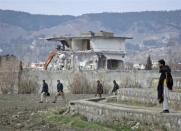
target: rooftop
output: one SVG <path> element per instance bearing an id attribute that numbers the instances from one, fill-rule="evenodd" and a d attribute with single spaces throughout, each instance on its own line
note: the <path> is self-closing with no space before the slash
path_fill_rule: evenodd
<path id="1" fill-rule="evenodd" d="M 74 39 L 81 40 L 85 40 L 83 39 L 89 40 L 93 38 L 97 38 L 110 39 L 132 39 L 132 37 L 128 37 L 114 36 L 115 35 L 111 32 L 108 32 L 102 31 L 94 33 L 95 32 L 88 31 L 90 32 L 83 33 L 79 35 L 81 36 L 65 36 L 53 37 L 45 38 L 46 40 L 51 41 L 55 41 L 70 40 Z"/>

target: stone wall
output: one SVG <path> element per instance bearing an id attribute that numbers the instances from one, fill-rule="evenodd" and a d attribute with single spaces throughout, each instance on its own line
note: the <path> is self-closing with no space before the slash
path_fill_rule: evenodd
<path id="1" fill-rule="evenodd" d="M 60 80 L 64 85 L 65 92 L 66 91 L 68 91 L 68 88 L 73 80 L 78 75 L 79 75 L 85 78 L 88 82 L 89 86 L 96 89 L 96 80 L 100 80 L 103 85 L 105 89 L 111 90 L 113 86 L 112 80 L 116 80 L 120 87 L 135 88 L 156 88 L 158 81 L 159 75 L 160 75 L 157 70 L 147 71 L 129 70 L 131 71 L 107 71 L 103 70 L 95 71 L 76 71 L 68 70 L 70 71 L 65 70 L 59 71 L 37 71 L 29 70 L 25 69 L 20 73 L 22 63 L 17 58 L 13 56 L 1 56 L 0 59 L 0 79 L 1 87 L 10 80 L 7 79 L 15 80 L 13 79 L 15 78 L 17 82 L 16 83 L 20 82 L 26 79 L 27 77 L 32 82 L 36 83 L 35 85 L 37 86 L 37 90 L 41 90 L 42 80 L 46 80 L 49 86 L 50 93 L 56 92 L 56 88 L 57 80 Z M 172 73 L 174 78 L 174 87 L 179 88 L 181 89 L 181 72 L 177 71 Z M 17 89 L 18 84 L 15 84 Z M 4 80 L 9 80 L 6 82 Z M 16 74 L 14 73 L 11 72 L 16 72 Z M 8 79 L 6 78 L 9 77 Z"/>
<path id="2" fill-rule="evenodd" d="M 3 93 L 7 93 L 12 92 L 10 93 L 17 92 L 19 77 L 19 73 L 22 69 L 22 62 L 18 60 L 15 56 L 0 56 L 0 94 Z"/>
<path id="3" fill-rule="evenodd" d="M 71 111 L 82 115 L 86 117 L 87 117 L 88 121 L 105 122 L 114 123 L 114 122 L 118 123 L 125 120 L 132 120 L 143 123 L 150 124 L 156 124 L 162 126 L 163 126 L 169 130 L 180 130 L 181 128 L 181 114 L 179 113 L 162 114 L 157 111 L 141 109 L 136 109 L 124 107 L 110 105 L 103 103 L 94 102 L 87 100 L 79 100 L 75 101 L 72 101 L 70 104 L 70 109 Z"/>
<path id="4" fill-rule="evenodd" d="M 112 89 L 113 85 L 112 81 L 115 79 L 122 89 L 122 87 L 125 87 L 130 88 L 128 87 L 137 88 L 156 88 L 158 80 L 160 74 L 156 71 L 85 71 L 81 72 L 69 71 L 39 71 L 25 70 L 21 73 L 23 74 L 25 78 L 27 74 L 29 76 L 27 77 L 32 77 L 39 85 L 37 88 L 41 89 L 40 88 L 42 84 L 42 80 L 46 80 L 49 86 L 50 92 L 55 92 L 56 90 L 56 86 L 58 78 L 64 85 L 65 89 L 65 92 L 68 88 L 72 80 L 78 75 L 84 76 L 92 88 L 93 86 L 96 90 L 96 82 L 97 80 L 101 80 L 102 83 L 105 88 Z M 178 88 L 181 88 L 181 84 L 175 81 L 180 81 L 181 83 L 181 72 L 173 72 L 174 82 L 174 86 Z"/>
<path id="5" fill-rule="evenodd" d="M 118 95 L 120 98 L 121 99 L 126 99 L 126 97 L 129 97 L 129 99 L 136 99 L 140 98 L 140 101 L 142 98 L 143 102 L 145 100 L 146 102 L 146 100 L 151 102 L 152 101 L 157 100 L 157 90 L 149 89 L 135 89 L 127 88 L 123 88 L 118 90 Z M 169 100 L 172 101 L 181 102 L 181 93 L 173 92 L 174 91 L 169 91 Z"/>
<path id="6" fill-rule="evenodd" d="M 21 61 L 20 61 L 14 56 L 0 56 L 0 72 L 11 72 L 9 71 L 18 72 L 21 68 L 22 70 L 22 65 Z"/>
<path id="7" fill-rule="evenodd" d="M 111 99 L 107 101 L 114 101 L 120 103 L 123 101 L 143 103 L 145 104 L 148 103 L 146 104 L 151 104 L 158 105 L 157 94 L 157 90 L 153 89 L 135 89 L 127 88 L 123 88 L 118 90 L 118 94 L 117 97 L 108 98 Z M 171 109 L 180 110 L 181 110 L 181 93 L 176 92 L 172 91 L 169 91 L 169 100 L 168 98 L 169 105 Z"/>

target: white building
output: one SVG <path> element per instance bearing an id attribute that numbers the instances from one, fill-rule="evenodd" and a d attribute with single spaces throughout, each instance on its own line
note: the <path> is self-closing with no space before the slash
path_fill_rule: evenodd
<path id="1" fill-rule="evenodd" d="M 124 59 L 126 53 L 124 43 L 126 39 L 132 39 L 128 37 L 120 37 L 114 36 L 114 34 L 109 32 L 99 31 L 101 32 L 93 33 L 95 32 L 90 32 L 84 33 L 77 37 L 56 37 L 48 38 L 45 40 L 52 41 L 58 41 L 62 44 L 60 45 L 62 46 L 57 49 L 58 54 L 60 54 L 64 53 L 66 57 L 63 61 L 65 65 L 61 67 L 63 68 L 70 69 L 76 69 L 95 70 L 100 69 L 117 70 L 121 69 L 123 67 Z"/>
<path id="2" fill-rule="evenodd" d="M 133 64 L 133 69 L 144 70 L 145 70 L 145 65 L 143 64 Z"/>
<path id="3" fill-rule="evenodd" d="M 152 67 L 153 69 L 157 69 L 159 67 L 158 62 L 158 60 L 152 60 Z"/>
<path id="4" fill-rule="evenodd" d="M 31 63 L 30 68 L 32 68 L 34 70 L 43 70 L 43 67 L 44 63 L 42 62 L 38 63 Z"/>

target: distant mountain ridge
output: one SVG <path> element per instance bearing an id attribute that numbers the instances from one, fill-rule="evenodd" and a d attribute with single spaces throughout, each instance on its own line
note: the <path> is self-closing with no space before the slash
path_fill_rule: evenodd
<path id="1" fill-rule="evenodd" d="M 91 31 L 98 31 L 102 30 L 114 32 L 117 35 L 125 36 L 129 36 L 134 38 L 133 40 L 129 40 L 126 44 L 128 55 L 128 61 L 135 61 L 142 62 L 146 61 L 146 57 L 150 54 L 153 59 L 163 58 L 170 59 L 167 52 L 171 51 L 171 54 L 179 54 L 174 57 L 174 61 L 181 61 L 181 58 L 179 58 L 180 53 L 178 53 L 181 45 L 181 10 L 171 11 L 149 11 L 141 12 L 119 13 L 102 13 L 86 14 L 79 16 L 73 16 L 67 15 L 61 16 L 53 15 L 55 16 L 47 15 L 35 15 L 23 12 L 12 11 L 8 10 L 0 10 L 0 54 L 12 54 L 16 55 L 20 58 L 28 62 L 35 61 L 39 61 L 45 59 L 47 54 L 55 45 L 53 44 L 45 44 L 46 42 L 39 41 L 39 38 L 50 36 L 71 35 L 77 35 L 82 32 Z M 35 58 L 31 58 L 33 53 Z"/>
<path id="2" fill-rule="evenodd" d="M 9 24 L 22 27 L 24 29 L 28 31 L 41 30 L 39 29 L 47 28 L 55 26 L 59 24 L 61 24 L 69 20 L 71 20 L 75 18 L 74 16 L 66 15 L 61 16 L 55 15 L 34 15 L 29 13 L 23 12 L 14 11 L 8 10 L 0 10 L 0 22 Z"/>

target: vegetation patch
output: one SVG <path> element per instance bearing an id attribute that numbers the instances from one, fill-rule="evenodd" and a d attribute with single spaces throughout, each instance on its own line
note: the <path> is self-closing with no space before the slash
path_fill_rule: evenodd
<path id="1" fill-rule="evenodd" d="M 84 130 L 89 129 L 89 130 L 106 131 L 120 131 L 120 130 L 124 131 L 128 131 L 132 130 L 131 127 L 132 126 L 121 124 L 113 124 L 109 123 L 93 122 L 88 122 L 86 118 L 80 115 L 76 114 L 73 115 L 69 114 L 64 115 L 62 114 L 58 114 L 58 112 L 50 111 L 40 112 L 40 116 L 47 121 L 54 124 L 63 124 L 67 126 L 69 126 L 78 130 Z"/>
<path id="2" fill-rule="evenodd" d="M 57 124 L 61 125 L 61 124 L 65 126 L 70 127 L 79 131 L 81 130 L 100 131 L 140 131 L 145 130 L 149 131 L 153 130 L 166 131 L 166 128 L 162 126 L 156 124 L 150 123 L 141 123 L 137 121 L 133 121 L 125 119 L 121 120 L 123 121 L 105 122 L 91 122 L 87 121 L 87 118 L 83 116 L 77 114 L 73 114 L 69 113 L 66 114 L 62 112 L 62 108 L 60 112 L 59 110 L 45 111 L 40 113 L 40 116 L 46 121 L 53 124 Z"/>
<path id="3" fill-rule="evenodd" d="M 96 94 L 97 84 L 96 80 L 94 81 L 90 81 L 92 80 L 87 79 L 86 75 L 82 73 L 75 73 L 72 78 L 73 79 L 71 79 L 68 81 L 69 83 L 68 87 L 71 92 L 71 93 L 76 94 Z M 108 94 L 110 89 L 110 85 L 109 85 L 106 83 L 102 83 L 103 85 L 103 92 L 104 94 Z M 102 77 L 101 79 L 103 81 L 104 81 Z"/>

